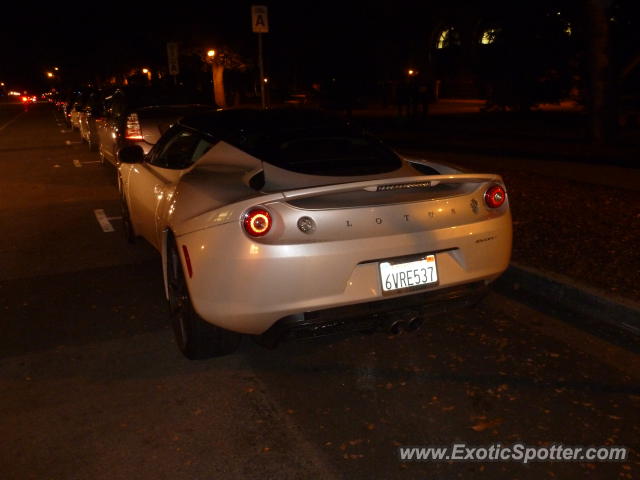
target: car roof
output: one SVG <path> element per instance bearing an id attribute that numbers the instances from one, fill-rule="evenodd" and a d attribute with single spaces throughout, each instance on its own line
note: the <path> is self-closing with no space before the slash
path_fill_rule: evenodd
<path id="1" fill-rule="evenodd" d="M 112 96 L 123 96 L 126 102 L 128 108 L 136 109 L 141 107 L 154 106 L 176 105 L 183 104 L 187 105 L 204 104 L 209 100 L 209 93 L 206 94 L 182 87 L 168 86 L 134 86 L 122 86 L 117 88 L 112 94 Z"/>

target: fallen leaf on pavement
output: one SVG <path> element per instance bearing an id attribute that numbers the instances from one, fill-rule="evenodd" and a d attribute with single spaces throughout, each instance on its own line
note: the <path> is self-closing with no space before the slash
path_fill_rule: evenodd
<path id="1" fill-rule="evenodd" d="M 475 425 L 470 427 L 472 429 L 477 432 L 481 432 L 489 428 L 500 425 L 503 421 L 503 420 L 499 418 L 489 421 L 480 422 Z"/>

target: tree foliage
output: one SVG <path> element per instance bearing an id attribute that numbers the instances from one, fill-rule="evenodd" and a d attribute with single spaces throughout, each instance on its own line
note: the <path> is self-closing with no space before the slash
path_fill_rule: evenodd
<path id="1" fill-rule="evenodd" d="M 510 12 L 509 18 L 497 19 L 487 38 L 487 44 L 479 44 L 479 51 L 475 63 L 475 70 L 481 84 L 484 88 L 489 104 L 519 110 L 527 110 L 540 103 L 553 103 L 567 98 L 576 79 L 581 76 L 577 73 L 582 67 L 580 61 L 581 55 L 578 38 L 580 33 L 576 23 L 566 13 L 559 10 L 540 8 L 523 8 Z"/>

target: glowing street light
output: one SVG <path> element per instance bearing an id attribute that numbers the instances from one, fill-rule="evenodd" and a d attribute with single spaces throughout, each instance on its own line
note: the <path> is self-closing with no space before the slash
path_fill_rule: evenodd
<path id="1" fill-rule="evenodd" d="M 206 53 L 205 62 L 211 65 L 212 80 L 212 84 L 213 96 L 214 104 L 224 107 L 224 97 L 219 91 L 216 95 L 216 91 L 222 87 L 222 79 L 220 76 L 220 85 L 217 86 L 216 77 L 216 72 L 221 73 L 221 67 L 214 62 L 214 57 L 215 59 L 217 53 L 215 49 L 209 49 Z"/>
<path id="2" fill-rule="evenodd" d="M 412 69 L 409 69 L 407 72 L 410 77 L 413 76 L 415 76 L 417 73 L 418 72 Z"/>
<path id="3" fill-rule="evenodd" d="M 49 78 L 53 78 L 54 74 L 51 72 L 46 72 L 46 76 Z"/>

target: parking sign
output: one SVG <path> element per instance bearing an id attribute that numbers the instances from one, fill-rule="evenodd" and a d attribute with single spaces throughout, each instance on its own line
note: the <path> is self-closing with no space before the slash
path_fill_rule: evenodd
<path id="1" fill-rule="evenodd" d="M 268 16 L 267 7 L 262 5 L 254 5 L 251 7 L 252 17 L 252 28 L 254 33 L 268 33 L 269 29 L 268 22 Z"/>

